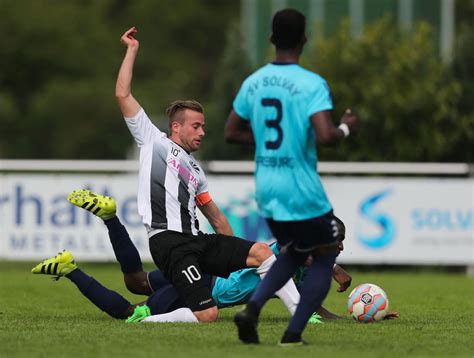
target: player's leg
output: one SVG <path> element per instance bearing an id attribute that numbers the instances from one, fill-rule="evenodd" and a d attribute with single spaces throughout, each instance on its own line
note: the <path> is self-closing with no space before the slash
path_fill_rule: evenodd
<path id="1" fill-rule="evenodd" d="M 133 314 L 127 320 L 128 323 L 141 322 L 192 322 L 197 323 L 198 321 L 196 317 L 180 297 L 172 285 L 168 284 L 155 291 L 147 300 L 145 305 L 140 305 L 135 308 Z"/>
<path id="2" fill-rule="evenodd" d="M 300 289 L 301 299 L 295 314 L 290 321 L 286 331 L 281 340 L 280 344 L 301 344 L 302 340 L 301 335 L 310 317 L 314 311 L 320 308 L 329 290 L 332 278 L 333 268 L 338 251 L 337 228 L 337 223 L 332 212 L 331 212 L 320 217 L 309 220 L 305 223 L 299 224 L 300 227 L 299 232 L 310 232 L 314 233 L 314 238 L 303 234 L 293 247 L 296 252 L 311 253 L 313 260 L 312 264 L 308 268 L 305 279 Z"/>
<path id="3" fill-rule="evenodd" d="M 258 275 L 263 278 L 275 261 L 276 258 L 271 249 L 267 244 L 261 243 L 257 243 L 231 236 L 212 234 L 203 234 L 206 236 L 205 240 L 212 243 L 206 250 L 206 254 L 202 260 L 202 265 L 203 271 L 208 272 L 221 277 L 227 277 L 230 273 L 246 267 L 255 267 Z M 299 300 L 299 294 L 293 281 L 288 278 L 280 287 L 282 289 L 275 293 L 283 302 L 292 315 L 294 313 Z"/>
<path id="4" fill-rule="evenodd" d="M 170 285 L 162 288 L 151 296 L 147 304 L 154 308 L 151 312 L 158 312 L 143 320 L 143 322 L 189 322 L 193 323 L 202 322 L 213 322 L 217 320 L 218 314 L 218 309 L 212 298 L 210 286 L 202 283 L 202 276 L 197 264 L 191 265 L 185 264 L 176 266 L 176 278 L 172 280 L 177 289 Z M 185 275 L 185 279 L 178 275 Z M 181 270 L 184 266 L 185 270 Z"/>
<path id="5" fill-rule="evenodd" d="M 282 344 L 293 343 L 298 343 L 302 342 L 301 335 L 307 323 L 313 312 L 318 311 L 330 288 L 332 277 L 332 269 L 337 254 L 333 254 L 314 257 L 313 263 L 308 269 L 307 276 L 300 289 L 301 299 L 294 316 L 292 317 L 281 341 Z"/>
<path id="6" fill-rule="evenodd" d="M 116 215 L 116 203 L 114 199 L 85 189 L 72 191 L 67 197 L 67 200 L 74 205 L 89 211 L 96 216 L 102 219 L 108 230 L 109 237 L 117 260 L 124 275 L 124 281 L 130 292 L 137 294 L 149 295 L 163 284 L 169 283 L 160 281 L 159 273 L 149 277 L 148 273 L 143 271 L 142 262 L 138 251 L 132 241 L 126 229 Z M 154 287 L 150 287 L 152 279 Z"/>
<path id="7" fill-rule="evenodd" d="M 298 254 L 287 252 L 280 254 L 275 262 L 270 269 L 265 277 L 255 291 L 243 311 L 238 312 L 235 316 L 234 320 L 237 326 L 240 340 L 245 343 L 259 343 L 257 329 L 258 319 L 261 309 L 266 302 L 284 287 L 285 283 L 292 282 L 291 278 L 296 270 L 296 268 L 304 262 L 305 256 Z M 298 300 L 300 296 L 297 290 Z"/>
<path id="8" fill-rule="evenodd" d="M 235 315 L 235 322 L 238 328 L 239 338 L 245 343 L 258 343 L 259 341 L 256 328 L 260 311 L 264 304 L 293 276 L 299 266 L 303 264 L 308 254 L 296 252 L 289 249 L 292 245 L 293 235 L 292 222 L 276 222 L 272 220 L 268 220 L 269 226 L 281 247 L 287 247 L 278 257 L 275 263 L 271 268 L 265 278 L 254 293 L 243 311 L 239 312 Z"/>
<path id="9" fill-rule="evenodd" d="M 331 312 L 322 306 L 310 317 L 308 323 L 315 324 L 322 323 L 321 319 L 328 320 L 335 320 L 343 318 Z M 294 277 L 294 281 L 299 291 L 300 290 L 306 278 L 307 270 L 308 272 L 308 267 L 313 263 L 313 258 L 311 255 L 305 262 L 304 266 L 299 267 Z M 335 279 L 336 266 L 342 271 L 341 267 L 334 264 L 333 269 L 333 278 L 337 281 L 339 280 Z M 347 275 L 342 278 L 346 281 L 349 276 L 345 271 L 343 272 Z"/>
<path id="10" fill-rule="evenodd" d="M 206 240 L 197 240 L 195 236 L 169 231 L 164 231 L 150 238 L 150 249 L 153 260 L 176 290 L 179 296 L 185 303 L 199 322 L 211 322 L 216 320 L 218 315 L 218 309 L 212 297 L 210 285 L 210 277 L 202 273 L 199 261 L 199 256 L 205 249 L 208 244 Z M 181 312 L 189 316 L 189 311 L 181 309 Z"/>
<path id="11" fill-rule="evenodd" d="M 197 259 L 194 255 L 188 255 L 181 260 L 176 266 L 171 275 L 171 281 L 179 295 L 184 301 L 199 322 L 212 322 L 217 320 L 218 316 L 218 311 L 217 306 L 212 297 L 209 278 L 207 275 L 203 274 Z"/>
<path id="12" fill-rule="evenodd" d="M 247 265 L 251 267 L 256 265 L 249 264 L 256 259 L 256 257 L 260 259 L 256 263 L 260 262 L 259 266 L 257 266 L 257 272 L 262 280 L 263 279 L 277 260 L 271 249 L 268 245 L 260 243 L 255 243 L 249 252 L 247 259 Z M 292 316 L 296 309 L 300 296 L 291 275 L 287 276 L 286 280 L 282 282 L 274 294 L 281 299 L 289 311 Z M 265 250 L 257 246 L 264 245 Z M 255 251 L 260 252 L 259 254 L 255 255 Z"/>
<path id="13" fill-rule="evenodd" d="M 110 290 L 103 286 L 96 280 L 79 269 L 76 264 L 72 255 L 69 251 L 64 251 L 52 258 L 46 260 L 37 265 L 32 269 L 32 273 L 37 274 L 44 274 L 57 276 L 57 278 L 66 277 L 70 280 L 77 286 L 81 293 L 100 309 L 116 319 L 123 319 L 129 316 L 133 310 L 133 305 L 119 294 L 114 291 Z"/>

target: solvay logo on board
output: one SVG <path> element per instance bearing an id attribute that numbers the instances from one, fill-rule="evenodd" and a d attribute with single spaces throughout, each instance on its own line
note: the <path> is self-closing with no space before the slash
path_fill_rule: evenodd
<path id="1" fill-rule="evenodd" d="M 388 189 L 374 194 L 370 196 L 361 203 L 359 210 L 360 215 L 365 221 L 371 223 L 360 225 L 356 230 L 356 234 L 357 240 L 365 246 L 374 249 L 380 249 L 389 245 L 395 237 L 395 225 L 389 215 L 380 208 L 382 201 L 391 195 L 391 189 Z"/>

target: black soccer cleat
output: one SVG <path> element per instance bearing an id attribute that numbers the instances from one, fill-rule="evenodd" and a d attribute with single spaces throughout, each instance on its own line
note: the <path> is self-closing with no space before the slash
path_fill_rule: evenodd
<path id="1" fill-rule="evenodd" d="M 257 327 L 258 321 L 257 316 L 250 313 L 247 308 L 235 314 L 234 319 L 235 324 L 237 325 L 239 338 L 243 343 L 248 344 L 259 344 L 259 339 L 257 331 Z"/>
<path id="2" fill-rule="evenodd" d="M 280 342 L 279 341 L 279 346 L 288 347 L 305 345 L 306 343 L 302 338 L 300 333 L 296 333 L 285 331 L 285 332 Z"/>

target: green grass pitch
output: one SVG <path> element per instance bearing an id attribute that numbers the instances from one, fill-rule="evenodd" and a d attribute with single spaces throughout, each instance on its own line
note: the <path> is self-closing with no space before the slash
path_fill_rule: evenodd
<path id="1" fill-rule="evenodd" d="M 461 274 L 454 274 L 426 272 L 374 272 L 370 273 L 352 272 L 354 286 L 366 282 L 373 282 L 384 288 L 390 298 L 390 309 L 398 311 L 401 316 L 398 320 L 387 321 L 371 324 L 362 324 L 351 321 L 344 305 L 349 292 L 341 294 L 336 292 L 334 283 L 325 303 L 326 307 L 345 317 L 342 321 L 328 322 L 323 325 L 308 326 L 303 336 L 310 345 L 285 349 L 276 345 L 286 325 L 289 316 L 283 305 L 277 300 L 272 300 L 265 308 L 262 314 L 259 329 L 261 344 L 257 346 L 245 346 L 238 341 L 232 319 L 239 307 L 221 310 L 219 322 L 211 324 L 129 324 L 110 318 L 86 300 L 71 282 L 64 278 L 55 283 L 47 276 L 30 274 L 32 263 L 0 262 L 0 357 L 174 357 L 325 357 L 474 357 L 474 279 Z M 144 298 L 128 293 L 124 287 L 118 264 L 85 264 L 80 267 L 108 287 L 117 290 L 132 302 L 139 302 Z"/>

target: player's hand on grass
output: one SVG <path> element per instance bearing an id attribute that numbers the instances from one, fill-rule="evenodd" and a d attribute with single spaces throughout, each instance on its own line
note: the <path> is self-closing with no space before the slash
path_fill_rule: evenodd
<path id="1" fill-rule="evenodd" d="M 128 48 L 138 48 L 139 46 L 139 41 L 135 39 L 135 34 L 136 36 L 137 31 L 136 27 L 132 27 L 129 29 L 122 35 L 121 40 L 122 44 L 123 44 Z"/>
<path id="2" fill-rule="evenodd" d="M 344 270 L 340 266 L 336 264 L 333 271 L 333 277 L 335 281 L 339 284 L 339 287 L 337 288 L 337 292 L 342 292 L 346 291 L 348 287 L 350 287 L 352 281 L 352 277 Z"/>
<path id="3" fill-rule="evenodd" d="M 353 134 L 357 132 L 359 119 L 353 114 L 351 109 L 346 109 L 346 110 L 341 119 L 341 124 L 344 123 L 348 126 L 350 133 Z"/>
<path id="4" fill-rule="evenodd" d="M 384 320 L 395 319 L 400 317 L 399 313 L 395 311 L 391 311 L 393 312 L 387 312 L 384 318 L 383 318 Z"/>

